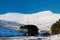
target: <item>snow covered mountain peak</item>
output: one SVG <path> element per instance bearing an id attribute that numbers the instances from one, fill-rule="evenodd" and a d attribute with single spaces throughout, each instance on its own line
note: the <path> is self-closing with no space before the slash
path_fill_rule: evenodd
<path id="1" fill-rule="evenodd" d="M 5 20 L 9 19 L 7 20 L 10 21 L 8 20 L 14 21 L 15 20 L 16 22 L 16 18 L 18 20 L 22 18 L 25 19 L 28 17 L 29 19 L 35 17 L 35 18 L 41 16 L 48 15 L 52 15 L 52 12 L 50 11 L 44 11 L 35 13 L 31 14 L 27 14 L 17 13 L 8 13 L 1 15 L 0 14 L 0 19 Z M 14 18 L 14 19 L 13 20 L 13 18 Z"/>
<path id="2" fill-rule="evenodd" d="M 60 14 L 57 14 L 59 15 L 52 13 L 54 12 L 48 11 L 41 11 L 43 12 L 39 12 L 31 14 L 27 14 L 15 13 L 7 13 L 3 15 L 0 15 L 0 20 L 3 20 L 16 22 L 22 24 L 32 24 L 37 26 L 38 28 L 39 26 L 39 29 L 49 30 L 52 24 L 55 23 L 59 18 L 60 20 Z"/>
<path id="3" fill-rule="evenodd" d="M 43 12 L 32 13 L 34 14 L 29 14 L 17 13 L 12 12 L 10 13 L 2 14 L 5 15 L 37 15 L 35 14 L 39 15 L 37 14 L 43 14 L 47 15 L 48 14 L 52 14 L 52 12 L 50 11 L 41 11 Z M 1 16 L 1 15 L 0 14 L 0 16 Z"/>
<path id="4" fill-rule="evenodd" d="M 48 15 L 50 15 L 54 12 L 48 11 L 43 11 L 41 12 L 37 12 L 37 14 Z"/>

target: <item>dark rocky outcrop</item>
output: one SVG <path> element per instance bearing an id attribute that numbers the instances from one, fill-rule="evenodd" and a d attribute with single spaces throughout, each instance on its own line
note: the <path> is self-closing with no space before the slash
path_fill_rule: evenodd
<path id="1" fill-rule="evenodd" d="M 26 25 L 22 26 L 19 28 L 23 30 L 20 30 L 26 33 L 28 33 L 28 36 L 36 36 L 38 34 L 38 30 L 37 26 L 33 25 Z"/>

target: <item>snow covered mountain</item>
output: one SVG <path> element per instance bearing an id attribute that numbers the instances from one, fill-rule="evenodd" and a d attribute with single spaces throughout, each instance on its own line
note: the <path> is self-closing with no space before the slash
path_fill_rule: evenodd
<path id="1" fill-rule="evenodd" d="M 59 21 L 60 15 L 60 14 L 54 14 L 53 12 L 49 11 L 44 11 L 40 12 L 31 14 L 27 14 L 15 13 L 7 13 L 3 15 L 0 15 L 0 20 L 11 21 L 16 22 L 22 24 L 26 24 L 24 25 L 31 24 L 35 25 L 41 30 L 50 30 L 52 24 L 56 22 L 58 19 Z"/>

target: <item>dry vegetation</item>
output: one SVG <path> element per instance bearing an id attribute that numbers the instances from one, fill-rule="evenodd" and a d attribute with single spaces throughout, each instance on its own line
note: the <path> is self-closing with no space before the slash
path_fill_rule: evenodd
<path id="1" fill-rule="evenodd" d="M 55 21 L 57 22 L 53 24 L 51 28 L 51 31 L 52 35 L 60 34 L 60 18 L 59 21 Z"/>
<path id="2" fill-rule="evenodd" d="M 21 40 L 23 39 L 15 38 L 0 38 L 0 40 Z"/>

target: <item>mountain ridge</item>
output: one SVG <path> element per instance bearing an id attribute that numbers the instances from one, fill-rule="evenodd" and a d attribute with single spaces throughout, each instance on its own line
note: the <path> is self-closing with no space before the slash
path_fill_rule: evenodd
<path id="1" fill-rule="evenodd" d="M 51 25 L 56 22 L 56 21 L 60 19 L 60 14 L 54 14 L 53 12 L 49 11 L 41 11 L 43 12 L 38 12 L 34 14 L 35 13 L 31 14 L 23 14 L 19 13 L 21 14 L 17 13 L 8 13 L 4 15 L 2 15 L 0 16 L 0 20 L 13 21 L 19 23 L 25 24 L 25 25 L 29 24 L 36 25 L 39 29 L 44 30 L 50 30 Z"/>

